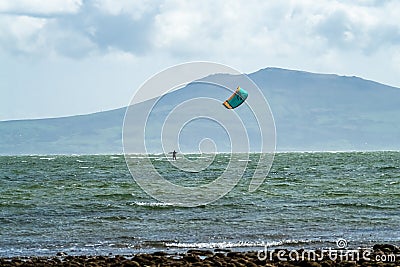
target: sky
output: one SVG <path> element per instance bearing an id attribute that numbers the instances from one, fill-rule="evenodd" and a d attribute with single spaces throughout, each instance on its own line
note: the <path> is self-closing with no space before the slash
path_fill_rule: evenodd
<path id="1" fill-rule="evenodd" d="M 360 77 L 400 88 L 400 1 L 378 0 L 322 0 L 272 1 L 258 0 L 234 1 L 212 0 L 197 1 L 177 0 L 164 1 L 148 0 L 0 0 L 0 120 L 43 118 L 92 113 L 127 106 L 136 90 L 150 77 L 168 67 L 189 61 L 210 61 L 225 64 L 245 73 L 251 73 L 263 68 L 272 67 Z"/>

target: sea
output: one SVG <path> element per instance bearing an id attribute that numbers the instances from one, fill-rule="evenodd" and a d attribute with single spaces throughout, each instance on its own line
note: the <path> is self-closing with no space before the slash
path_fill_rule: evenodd
<path id="1" fill-rule="evenodd" d="M 276 153 L 271 169 L 261 186 L 252 193 L 248 190 L 257 155 L 251 155 L 247 165 L 236 186 L 225 195 L 210 203 L 192 207 L 186 207 L 160 201 L 147 194 L 132 176 L 128 168 L 124 155 L 52 155 L 0 156 L 0 257 L 29 256 L 54 256 L 61 251 L 70 255 L 121 255 L 162 251 L 169 253 L 178 253 L 193 249 L 204 249 L 214 251 L 254 251 L 266 248 L 310 249 L 335 248 L 339 239 L 349 248 L 371 247 L 379 242 L 400 245 L 400 152 L 387 151 L 383 152 L 300 152 Z M 222 154 L 213 155 L 213 161 L 210 167 L 198 172 L 168 172 L 172 163 L 169 155 L 151 155 L 151 161 L 155 168 L 169 174 L 169 182 L 185 184 L 209 182 L 223 173 L 225 168 L 236 168 L 240 159 Z M 210 155 L 179 155 L 177 162 L 187 156 L 201 160 Z M 131 156 L 139 161 L 149 155 Z M 143 178 L 148 174 L 142 172 Z"/>

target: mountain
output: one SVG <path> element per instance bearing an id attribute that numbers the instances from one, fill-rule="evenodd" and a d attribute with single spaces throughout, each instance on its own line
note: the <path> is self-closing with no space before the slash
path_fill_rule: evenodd
<path id="1" fill-rule="evenodd" d="M 355 77 L 320 74 L 277 69 L 265 69 L 249 75 L 261 88 L 269 101 L 274 116 L 277 129 L 277 144 L 278 150 L 310 150 L 314 151 L 329 150 L 400 150 L 400 108 L 398 104 L 400 100 L 400 89 Z"/>
<path id="2" fill-rule="evenodd" d="M 258 86 L 267 98 L 275 120 L 278 151 L 320 151 L 365 150 L 400 150 L 400 89 L 355 77 L 340 76 L 331 74 L 318 74 L 273 68 L 267 68 L 248 75 Z M 7 121 L 0 122 L 0 154 L 97 154 L 122 152 L 122 127 L 126 108 L 85 115 L 48 119 Z M 198 95 L 200 85 L 189 85 L 184 88 L 168 94 L 164 100 L 166 109 L 162 107 L 154 112 L 154 125 L 162 125 L 161 119 L 178 102 Z M 135 105 L 135 112 L 141 112 L 150 102 Z M 222 101 L 226 98 L 226 94 L 218 93 L 215 97 Z M 214 125 L 201 124 L 206 133 Z M 213 137 L 218 140 L 226 137 L 222 134 L 217 134 Z M 197 130 L 188 134 L 194 136 L 199 135 Z M 189 145 L 185 143 L 181 145 L 189 150 Z M 147 137 L 157 139 L 157 134 Z"/>
<path id="3" fill-rule="evenodd" d="M 58 118 L 25 120 L 4 121 L 0 122 L 0 154 L 5 155 L 34 154 L 89 154 L 118 153 L 122 153 L 121 136 L 121 129 L 125 112 L 125 108 L 85 115 Z"/>

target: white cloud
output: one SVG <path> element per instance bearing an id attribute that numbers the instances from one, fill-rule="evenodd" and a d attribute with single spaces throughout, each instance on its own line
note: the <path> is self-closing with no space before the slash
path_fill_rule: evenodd
<path id="1" fill-rule="evenodd" d="M 362 51 L 366 53 L 370 53 L 380 49 L 386 49 L 386 45 L 393 44 L 388 36 L 382 37 L 387 32 L 396 35 L 394 28 L 400 29 L 397 22 L 397 18 L 400 14 L 394 15 L 392 2 L 389 2 L 385 5 L 381 6 L 367 5 L 369 6 L 339 3 L 333 1 L 323 2 L 323 4 L 320 2 L 309 9 L 304 15 L 313 18 L 310 29 L 312 34 L 323 38 L 326 42 L 325 47 L 330 48 L 337 48 L 337 49 Z"/>
<path id="2" fill-rule="evenodd" d="M 2 0 L 0 3 L 0 13 L 6 13 L 29 14 L 55 14 L 76 13 L 82 5 L 82 0 L 51 0 L 47 1 L 39 0 Z"/>
<path id="3" fill-rule="evenodd" d="M 135 20 L 142 18 L 146 13 L 153 12 L 157 7 L 160 3 L 160 1 L 152 0 L 121 0 L 117 1 L 113 0 L 94 0 L 94 4 L 98 9 L 107 14 L 115 16 L 123 14 L 127 14 L 131 16 Z"/>
<path id="4" fill-rule="evenodd" d="M 78 32 L 73 32 L 63 27 L 54 27 L 59 24 L 60 18 L 78 13 L 82 4 L 82 0 L 53 0 L 49 1 L 31 0 L 2 0 L 0 3 L 0 50 L 14 54 L 23 54 L 30 57 L 37 58 L 45 58 L 58 53 L 58 51 L 69 50 L 84 43 L 79 40 L 82 38 Z M 75 36 L 67 42 L 63 42 L 63 47 L 57 46 L 61 41 L 65 40 L 66 35 Z M 59 41 L 55 39 L 61 37 Z"/>
<path id="5" fill-rule="evenodd" d="M 81 9 L 80 13 L 57 17 L 53 16 L 51 31 L 43 32 L 42 40 L 50 42 L 46 46 L 61 44 L 68 34 L 66 46 L 76 38 L 76 45 L 81 44 L 85 47 L 80 55 L 91 55 L 96 52 L 105 52 L 109 49 L 116 49 L 134 54 L 159 51 L 179 57 L 238 57 L 259 55 L 260 58 L 273 56 L 290 57 L 299 53 L 309 53 L 313 55 L 334 49 L 361 51 L 367 54 L 394 45 L 399 45 L 400 33 L 397 21 L 400 5 L 395 1 L 379 5 L 374 1 L 347 2 L 343 1 L 256 1 L 236 2 L 218 1 L 189 1 L 177 0 L 161 2 L 155 1 L 123 0 L 123 1 L 98 0 L 86 4 L 86 8 Z M 38 12 L 75 12 L 85 3 L 75 0 L 63 1 L 59 0 L 47 1 L 48 5 L 38 5 L 39 1 L 18 1 L 5 1 L 0 9 L 7 10 Z M 65 51 L 69 48 L 58 47 L 49 51 Z M 26 25 L 28 31 L 36 26 Z M 55 37 L 59 36 L 62 41 L 54 41 Z M 26 37 L 30 42 L 32 35 Z"/>
<path id="6" fill-rule="evenodd" d="M 245 72 L 253 72 L 261 68 L 272 66 L 309 71 L 353 75 L 393 85 L 399 86 L 400 30 L 400 1 L 356 0 L 352 1 L 338 0 L 266 1 L 260 0 L 238 1 L 209 0 L 199 1 L 173 0 L 158 1 L 144 0 L 94 0 L 90 1 L 58 0 L 41 1 L 37 0 L 0 0 L 0 59 L 3 55 L 16 64 L 25 60 L 40 65 L 44 74 L 46 66 L 57 76 L 56 70 L 68 71 L 76 66 L 79 76 L 70 90 L 79 95 L 86 85 L 95 86 L 99 70 L 102 74 L 102 92 L 105 96 L 103 104 L 111 98 L 107 88 L 117 81 L 132 82 L 128 87 L 133 88 L 161 69 L 184 61 L 199 60 L 215 61 L 230 65 Z M 7 79 L 18 79 L 18 71 L 13 75 L 9 69 Z M 112 98 L 117 99 L 118 89 L 113 88 Z M 21 83 L 20 90 L 30 85 Z M 61 67 L 68 61 L 68 68 Z M 18 86 L 12 86 L 13 90 L 18 90 Z M 109 72 L 110 65 L 114 71 Z"/>
<path id="7" fill-rule="evenodd" d="M 397 20 L 400 15 L 400 2 L 396 1 L 313 1 L 309 0 L 299 1 L 236 1 L 232 2 L 220 1 L 176 1 L 167 1 L 161 8 L 155 19 L 154 43 L 157 49 L 182 59 L 202 59 L 215 60 L 235 66 L 246 71 L 251 71 L 271 65 L 287 68 L 301 69 L 309 71 L 356 75 L 386 83 L 399 85 L 395 77 L 400 73 L 393 66 L 386 70 L 386 74 L 379 71 L 373 72 L 374 67 L 388 60 L 394 60 L 390 51 L 400 47 L 400 27 Z"/>
<path id="8" fill-rule="evenodd" d="M 26 16 L 0 16 L 0 43 L 3 49 L 25 53 L 35 53 L 40 50 L 42 46 L 44 41 L 41 33 L 47 22 L 46 19 L 30 17 Z"/>

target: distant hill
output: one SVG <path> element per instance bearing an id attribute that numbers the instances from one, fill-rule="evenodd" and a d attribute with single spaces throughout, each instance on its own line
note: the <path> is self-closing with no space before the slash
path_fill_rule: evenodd
<path id="1" fill-rule="evenodd" d="M 249 75 L 261 87 L 269 102 L 274 116 L 277 129 L 277 150 L 309 150 L 313 151 L 338 150 L 400 150 L 400 89 L 355 77 L 311 73 L 287 70 L 268 68 Z"/>
<path id="2" fill-rule="evenodd" d="M 125 112 L 125 108 L 115 110 L 85 115 L 47 119 L 21 120 L 0 122 L 0 154 L 14 155 L 23 154 L 91 154 L 118 153 L 122 153 L 121 135 L 122 124 Z"/>
<path id="3" fill-rule="evenodd" d="M 360 150 L 400 150 L 400 89 L 355 77 L 349 77 L 327 74 L 320 74 L 272 68 L 267 68 L 248 75 L 261 89 L 267 98 L 274 116 L 276 126 L 277 146 L 277 151 L 315 151 Z M 7 121 L 0 122 L 0 154 L 89 154 L 122 153 L 121 131 L 126 108 L 85 115 L 48 119 Z M 194 85 L 193 89 L 183 91 L 179 90 L 171 93 L 171 99 L 180 99 L 184 95 L 189 98 L 197 93 Z M 144 103 L 135 107 L 139 111 Z M 220 95 L 221 101 L 226 96 Z"/>

